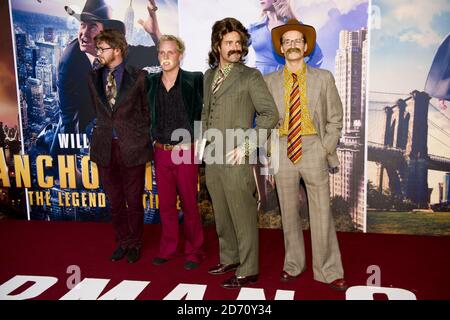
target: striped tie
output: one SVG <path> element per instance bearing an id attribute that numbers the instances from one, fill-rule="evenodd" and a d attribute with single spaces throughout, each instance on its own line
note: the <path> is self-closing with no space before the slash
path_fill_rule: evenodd
<path id="1" fill-rule="evenodd" d="M 213 86 L 212 91 L 213 95 L 214 94 L 219 90 L 220 86 L 224 80 L 225 78 L 225 76 L 222 70 L 220 69 L 218 70 L 219 74 L 218 77 L 216 81 Z"/>
<path id="2" fill-rule="evenodd" d="M 299 86 L 297 76 L 294 72 L 292 75 L 293 79 L 293 83 L 291 92 L 289 100 L 289 114 L 288 139 L 287 154 L 289 158 L 294 164 L 298 162 L 301 157 L 302 153 L 302 140 L 301 133 L 302 129 L 301 122 L 301 106 Z"/>

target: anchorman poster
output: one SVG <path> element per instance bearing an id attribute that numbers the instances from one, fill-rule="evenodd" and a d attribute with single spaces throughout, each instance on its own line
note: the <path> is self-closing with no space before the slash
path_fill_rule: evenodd
<path id="1" fill-rule="evenodd" d="M 21 103 L 20 109 L 24 151 L 23 157 L 17 157 L 14 163 L 18 184 L 26 190 L 30 219 L 51 220 L 109 221 L 108 202 L 99 182 L 96 165 L 89 161 L 89 140 L 95 118 L 88 91 L 87 78 L 89 72 L 93 67 L 88 55 L 95 56 L 94 36 L 100 31 L 92 29 L 81 32 L 79 14 L 88 9 L 95 10 L 96 6 L 109 5 L 109 11 L 103 25 L 107 27 L 110 20 L 119 20 L 124 22 L 130 55 L 130 64 L 139 68 L 144 68 L 151 72 L 159 72 L 155 43 L 155 24 L 163 33 L 178 34 L 178 12 L 176 0 L 158 1 L 155 19 L 149 13 L 150 2 L 146 0 L 122 1 L 62 0 L 11 0 L 13 31 L 15 40 L 18 88 Z M 148 163 L 146 174 L 146 189 L 143 198 L 146 222 L 158 222 L 157 198 L 154 173 Z"/>
<path id="2" fill-rule="evenodd" d="M 81 33 L 78 16 L 86 6 L 103 1 L 81 0 L 43 0 L 39 1 L 11 0 L 12 18 L 16 50 L 17 76 L 24 150 L 24 156 L 16 159 L 15 167 L 20 175 L 17 181 L 26 189 L 30 219 L 51 220 L 84 220 L 104 221 L 109 220 L 107 199 L 100 185 L 96 166 L 88 160 L 90 136 L 94 117 L 87 91 L 86 76 L 92 68 L 87 55 L 92 35 Z M 333 73 L 343 102 L 345 123 L 342 141 L 338 148 L 341 165 L 338 172 L 330 175 L 332 206 L 338 230 L 347 231 L 365 230 L 364 147 L 365 102 L 368 18 L 368 1 L 356 0 L 343 2 L 331 0 L 318 3 L 311 1 L 256 1 L 187 0 L 171 1 L 157 1 L 156 21 L 162 33 L 180 35 L 186 43 L 186 52 L 182 65 L 183 69 L 206 71 L 211 28 L 215 21 L 228 16 L 237 17 L 249 30 L 253 40 L 246 63 L 265 74 L 283 67 L 284 60 L 273 53 L 264 5 L 276 6 L 279 24 L 292 17 L 316 27 L 318 35 L 316 49 L 307 62 L 313 66 L 328 69 Z M 127 39 L 131 46 L 149 53 L 134 60 L 136 66 L 156 73 L 158 69 L 151 29 L 147 7 L 150 1 L 142 0 L 126 1 L 104 0 L 110 8 L 110 19 L 122 20 L 126 27 Z M 281 227 L 280 215 L 273 176 L 257 177 L 260 227 Z M 154 175 L 149 164 L 146 176 L 146 191 L 143 196 L 146 222 L 158 222 L 158 201 Z M 199 205 L 205 224 L 213 221 L 213 213 L 209 197 L 205 188 L 203 172 L 201 167 Z M 302 209 L 304 227 L 308 227 L 307 206 Z M 299 196 L 306 202 L 306 195 L 303 188 Z M 355 76 L 351 79 L 347 76 L 349 68 Z"/>

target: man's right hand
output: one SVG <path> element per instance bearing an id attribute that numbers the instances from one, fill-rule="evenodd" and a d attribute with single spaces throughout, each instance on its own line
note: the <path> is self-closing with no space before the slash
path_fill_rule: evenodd
<path id="1" fill-rule="evenodd" d="M 149 33 L 153 40 L 155 44 L 157 43 L 162 34 L 161 34 L 156 14 L 156 12 L 158 8 L 155 3 L 155 0 L 149 0 L 147 6 L 147 10 L 149 14 L 148 18 L 144 21 L 143 19 L 139 19 L 138 22 L 144 29 L 147 33 Z"/>

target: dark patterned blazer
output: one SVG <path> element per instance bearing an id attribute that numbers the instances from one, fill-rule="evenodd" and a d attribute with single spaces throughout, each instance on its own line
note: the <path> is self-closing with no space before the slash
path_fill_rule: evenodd
<path id="1" fill-rule="evenodd" d="M 119 144 L 122 156 L 125 166 L 130 167 L 146 163 L 153 158 L 152 144 L 150 132 L 150 115 L 145 84 L 145 79 L 147 72 L 140 70 L 138 71 L 130 67 L 125 67 L 121 84 L 114 107 L 110 107 L 106 98 L 102 74 L 103 68 L 91 72 L 88 82 L 89 89 L 97 120 L 93 130 L 93 134 L 90 149 L 90 159 L 99 165 L 104 166 L 109 165 L 111 158 L 111 147 L 114 128 L 119 139 Z"/>

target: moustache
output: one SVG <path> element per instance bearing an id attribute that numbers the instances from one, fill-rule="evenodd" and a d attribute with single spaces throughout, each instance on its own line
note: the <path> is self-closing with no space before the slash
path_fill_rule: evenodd
<path id="1" fill-rule="evenodd" d="M 300 55 L 301 51 L 299 48 L 298 48 L 289 48 L 286 52 L 286 54 L 295 53 L 299 53 Z"/>
<path id="2" fill-rule="evenodd" d="M 172 61 L 168 59 L 163 59 L 165 60 L 162 60 L 160 64 L 162 65 L 166 64 L 171 65 L 172 63 Z"/>
<path id="3" fill-rule="evenodd" d="M 227 55 L 229 56 L 227 57 L 229 57 L 234 54 L 237 54 L 241 55 L 242 53 L 242 51 L 240 50 L 230 50 Z"/>

